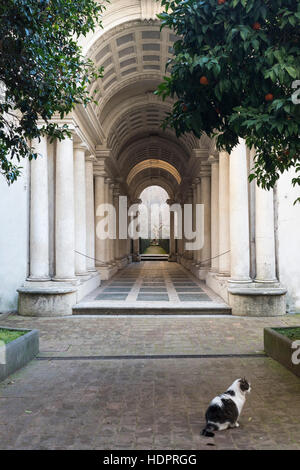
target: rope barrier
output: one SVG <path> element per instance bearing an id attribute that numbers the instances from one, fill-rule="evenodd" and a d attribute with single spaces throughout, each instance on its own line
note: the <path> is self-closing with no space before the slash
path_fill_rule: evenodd
<path id="1" fill-rule="evenodd" d="M 215 256 L 207 259 L 200 262 L 200 267 L 201 265 L 201 264 L 212 260 L 220 257 L 228 253 L 230 253 L 231 250 L 229 250 L 225 252 Z"/>
<path id="2" fill-rule="evenodd" d="M 87 258 L 95 261 L 99 263 L 100 263 L 100 265 L 106 266 L 106 263 L 103 261 L 101 261 L 95 258 L 91 257 L 76 250 L 74 250 L 74 252 Z"/>
<path id="3" fill-rule="evenodd" d="M 106 263 L 97 259 L 93 257 L 91 257 L 76 250 L 74 250 L 75 252 L 76 253 L 87 258 L 95 261 L 99 263 L 104 266 L 106 265 Z M 212 260 L 220 257 L 228 253 L 230 253 L 231 250 L 229 250 L 213 257 L 203 260 L 200 262 L 200 266 L 204 263 L 205 263 Z"/>

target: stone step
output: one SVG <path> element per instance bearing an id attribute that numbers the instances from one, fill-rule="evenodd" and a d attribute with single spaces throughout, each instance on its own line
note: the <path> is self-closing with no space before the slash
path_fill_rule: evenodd
<path id="1" fill-rule="evenodd" d="M 169 257 L 169 255 L 167 254 L 142 254 L 141 256 L 140 254 L 141 261 L 167 261 Z"/>
<path id="2" fill-rule="evenodd" d="M 131 315 L 179 315 L 177 316 L 192 315 L 198 316 L 205 315 L 231 315 L 231 307 L 221 304 L 210 302 L 208 306 L 184 305 L 172 305 L 168 302 L 169 305 L 165 306 L 159 305 L 155 306 L 152 302 L 141 302 L 141 305 L 127 303 L 121 302 L 111 302 L 106 304 L 98 302 L 81 302 L 73 307 L 73 315 Z"/>

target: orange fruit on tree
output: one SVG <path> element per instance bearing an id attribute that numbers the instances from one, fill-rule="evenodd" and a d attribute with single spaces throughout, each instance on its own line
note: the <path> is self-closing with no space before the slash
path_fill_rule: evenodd
<path id="1" fill-rule="evenodd" d="M 183 112 L 187 112 L 188 110 L 188 109 L 187 105 L 183 103 L 181 107 Z"/>
<path id="2" fill-rule="evenodd" d="M 268 102 L 273 101 L 274 97 L 275 96 L 271 93 L 269 93 L 265 95 L 265 100 Z"/>
<path id="3" fill-rule="evenodd" d="M 218 5 L 221 5 L 225 3 L 227 1 L 225 0 L 218 0 Z"/>
<path id="4" fill-rule="evenodd" d="M 204 85 L 208 85 L 209 82 L 206 76 L 202 76 L 200 79 L 200 84 Z"/>
<path id="5" fill-rule="evenodd" d="M 261 24 L 259 22 L 255 22 L 252 26 L 252 29 L 257 31 L 261 29 Z"/>

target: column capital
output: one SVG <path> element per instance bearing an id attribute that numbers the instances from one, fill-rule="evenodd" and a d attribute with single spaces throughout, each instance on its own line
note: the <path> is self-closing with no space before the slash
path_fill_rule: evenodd
<path id="1" fill-rule="evenodd" d="M 94 163 L 94 172 L 95 176 L 99 176 L 106 177 L 107 175 L 105 167 L 105 160 L 103 159 L 99 159 L 101 160 L 96 159 L 96 160 Z"/>
<path id="2" fill-rule="evenodd" d="M 170 207 L 172 205 L 177 202 L 173 199 L 167 199 L 166 202 Z"/>
<path id="3" fill-rule="evenodd" d="M 86 143 L 85 142 L 75 141 L 74 141 L 73 145 L 73 149 L 76 150 L 80 150 L 84 151 L 84 152 L 88 150 L 88 147 Z"/>
<path id="4" fill-rule="evenodd" d="M 100 159 L 105 159 L 110 157 L 111 155 L 111 149 L 102 149 L 96 148 L 95 153 L 95 157 L 96 155 L 97 160 Z"/>
<path id="5" fill-rule="evenodd" d="M 218 153 L 216 154 L 210 154 L 208 158 L 207 162 L 212 165 L 212 164 L 220 162 L 219 161 L 219 155 Z"/>
<path id="6" fill-rule="evenodd" d="M 120 184 L 117 182 L 114 183 L 113 193 L 113 197 L 119 197 L 120 195 Z"/>
<path id="7" fill-rule="evenodd" d="M 109 185 L 110 187 L 113 183 L 113 179 L 108 176 L 105 176 L 105 183 Z"/>
<path id="8" fill-rule="evenodd" d="M 90 161 L 91 162 L 96 163 L 97 160 L 94 154 L 88 153 L 86 153 L 85 158 L 86 161 Z"/>
<path id="9" fill-rule="evenodd" d="M 195 158 L 200 158 L 204 159 L 207 158 L 208 154 L 208 150 L 206 149 L 192 149 L 192 157 Z"/>
<path id="10" fill-rule="evenodd" d="M 200 176 L 201 180 L 205 178 L 210 178 L 211 174 L 210 169 L 206 168 L 203 168 L 200 172 Z"/>

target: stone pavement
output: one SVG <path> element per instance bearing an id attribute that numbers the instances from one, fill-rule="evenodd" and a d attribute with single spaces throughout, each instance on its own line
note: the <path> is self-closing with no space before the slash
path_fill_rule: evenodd
<path id="1" fill-rule="evenodd" d="M 300 449 L 300 379 L 268 357 L 258 356 L 263 347 L 262 334 L 264 326 L 296 325 L 300 323 L 300 316 L 288 316 L 281 318 L 197 317 L 111 317 L 23 318 L 15 316 L 0 317 L 0 325 L 34 328 L 40 329 L 40 357 L 0 384 L 0 449 L 226 449 Z M 241 428 L 221 432 L 213 439 L 201 438 L 200 432 L 204 424 L 204 414 L 209 401 L 215 395 L 224 391 L 234 379 L 244 375 L 252 382 L 252 392 L 246 403 L 240 422 Z M 171 357 L 176 354 L 202 355 L 215 354 L 220 356 L 183 358 Z M 154 358 L 158 355 L 171 355 L 167 358 Z M 119 356 L 109 359 L 98 356 Z M 234 353 L 235 357 L 225 356 Z"/>

